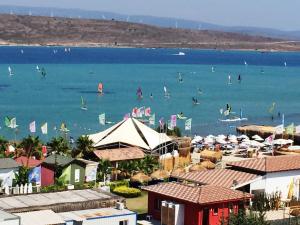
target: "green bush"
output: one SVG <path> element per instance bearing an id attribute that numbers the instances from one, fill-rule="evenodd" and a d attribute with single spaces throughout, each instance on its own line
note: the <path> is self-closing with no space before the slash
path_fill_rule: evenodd
<path id="1" fill-rule="evenodd" d="M 114 193 L 123 197 L 128 198 L 133 198 L 141 196 L 141 192 L 140 190 L 136 188 L 132 188 L 125 186 L 118 186 L 120 187 L 116 187 L 113 191 L 113 193 Z"/>
<path id="2" fill-rule="evenodd" d="M 113 192 L 115 188 L 122 186 L 129 187 L 129 181 L 125 180 L 121 180 L 123 181 L 116 181 L 112 182 L 109 184 L 110 188 L 110 191 Z"/>
<path id="3" fill-rule="evenodd" d="M 46 186 L 41 188 L 41 192 L 44 193 L 59 191 L 63 191 L 67 189 L 63 186 L 53 185 L 48 185 L 50 186 Z"/>

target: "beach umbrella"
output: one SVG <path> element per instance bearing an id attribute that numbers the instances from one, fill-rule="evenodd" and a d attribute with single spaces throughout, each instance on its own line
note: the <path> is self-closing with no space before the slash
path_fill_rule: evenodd
<path id="1" fill-rule="evenodd" d="M 205 139 L 204 137 L 204 143 L 207 144 L 213 144 L 214 143 L 214 139 L 210 137 L 206 137 Z"/>
<path id="2" fill-rule="evenodd" d="M 222 134 L 220 135 L 219 135 L 215 138 L 221 139 L 225 139 L 226 137 L 226 136 Z"/>
<path id="3" fill-rule="evenodd" d="M 281 145 L 292 144 L 293 142 L 293 140 L 287 139 L 289 140 L 283 139 L 277 139 L 272 142 L 274 145 Z"/>
<path id="4" fill-rule="evenodd" d="M 258 138 L 253 139 L 259 142 L 264 141 L 264 139 L 260 137 L 256 137 Z"/>
<path id="5" fill-rule="evenodd" d="M 216 142 L 220 144 L 227 144 L 227 143 L 224 139 L 216 138 Z"/>
<path id="6" fill-rule="evenodd" d="M 207 138 L 215 139 L 215 136 L 211 134 L 206 137 Z"/>
<path id="7" fill-rule="evenodd" d="M 166 179 L 170 177 L 170 173 L 164 170 L 158 170 L 156 171 L 151 174 L 151 178 L 157 180 L 162 180 Z"/>
<path id="8" fill-rule="evenodd" d="M 252 139 L 260 139 L 262 138 L 258 135 L 254 135 L 253 137 L 252 135 Z"/>
<path id="9" fill-rule="evenodd" d="M 136 174 L 130 178 L 131 183 L 132 182 L 145 183 L 146 183 L 150 181 L 151 181 L 151 177 L 150 177 L 145 174 L 141 172 L 140 172 Z"/>
<path id="10" fill-rule="evenodd" d="M 241 135 L 236 138 L 240 139 L 248 139 L 250 138 L 246 135 Z"/>
<path id="11" fill-rule="evenodd" d="M 264 144 L 254 140 L 251 140 L 250 142 L 250 146 L 255 147 L 264 147 L 265 145 Z"/>
<path id="12" fill-rule="evenodd" d="M 208 160 L 201 162 L 200 165 L 207 169 L 215 169 L 216 165 L 210 161 Z"/>
<path id="13" fill-rule="evenodd" d="M 191 166 L 190 165 L 189 171 L 191 172 L 198 171 L 202 171 L 207 169 L 203 166 L 199 164 L 195 164 Z"/>

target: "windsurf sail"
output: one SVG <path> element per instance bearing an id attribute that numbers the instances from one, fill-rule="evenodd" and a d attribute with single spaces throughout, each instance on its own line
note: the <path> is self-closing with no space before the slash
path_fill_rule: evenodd
<path id="1" fill-rule="evenodd" d="M 81 109 L 83 110 L 87 110 L 87 106 L 85 101 L 81 95 Z"/>
<path id="2" fill-rule="evenodd" d="M 67 127 L 65 123 L 62 123 L 60 129 L 60 131 L 65 132 L 69 132 L 70 131 Z"/>
<path id="3" fill-rule="evenodd" d="M 98 85 L 98 93 L 102 94 L 103 92 L 103 83 L 100 82 Z"/>
<path id="4" fill-rule="evenodd" d="M 231 75 L 228 75 L 228 83 L 229 85 L 232 84 L 231 79 Z"/>
<path id="5" fill-rule="evenodd" d="M 166 86 L 164 86 L 164 96 L 166 97 L 170 97 L 170 93 L 168 91 Z"/>
<path id="6" fill-rule="evenodd" d="M 242 79 L 240 74 L 239 73 L 238 78 L 239 83 L 240 83 Z"/>
<path id="7" fill-rule="evenodd" d="M 41 74 L 44 78 L 47 74 L 46 71 L 44 67 L 42 67 L 40 71 Z"/>
<path id="8" fill-rule="evenodd" d="M 179 83 L 182 83 L 183 82 L 183 78 L 181 73 L 179 71 L 178 75 L 178 79 Z"/>
<path id="9" fill-rule="evenodd" d="M 274 114 L 273 113 L 275 109 L 276 104 L 274 101 L 271 106 L 268 111 L 269 111 L 270 114 Z"/>
<path id="10" fill-rule="evenodd" d="M 211 72 L 214 73 L 215 71 L 215 69 L 213 65 L 211 68 Z"/>
<path id="11" fill-rule="evenodd" d="M 8 67 L 8 72 L 11 77 L 13 74 L 12 68 L 9 66 Z"/>
<path id="12" fill-rule="evenodd" d="M 143 98 L 142 90 L 141 87 L 138 87 L 136 94 L 139 99 Z"/>

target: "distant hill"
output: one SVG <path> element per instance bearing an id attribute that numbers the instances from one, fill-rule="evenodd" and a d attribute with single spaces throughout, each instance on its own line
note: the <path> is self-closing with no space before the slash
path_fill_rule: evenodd
<path id="1" fill-rule="evenodd" d="M 65 45 L 74 46 L 137 47 L 152 47 L 157 48 L 162 47 L 166 48 L 173 47 L 179 48 L 240 49 L 273 50 L 300 50 L 300 44 L 292 42 L 288 42 L 278 39 L 234 33 L 215 31 L 167 28 L 153 26 L 136 23 L 132 23 L 110 20 L 75 19 L 50 17 L 10 15 L 2 14 L 0 17 L 0 44 L 37 45 Z"/>
<path id="2" fill-rule="evenodd" d="M 139 23 L 143 23 L 145 24 L 173 28 L 177 27 L 179 28 L 199 30 L 210 30 L 230 32 L 235 32 L 245 34 L 262 36 L 292 40 L 300 40 L 300 31 L 283 31 L 275 29 L 265 28 L 250 27 L 228 26 L 224 26 L 208 23 L 201 21 L 196 21 L 172 18 L 157 17 L 140 15 L 124 15 L 115 13 L 99 11 L 72 9 L 55 8 L 37 7 L 16 6 L 6 5 L 1 5 L 0 9 L 0 13 L 10 14 L 11 13 L 23 15 L 49 16 L 73 18 L 98 19 L 105 19 L 110 20 L 113 18 L 116 20 Z"/>

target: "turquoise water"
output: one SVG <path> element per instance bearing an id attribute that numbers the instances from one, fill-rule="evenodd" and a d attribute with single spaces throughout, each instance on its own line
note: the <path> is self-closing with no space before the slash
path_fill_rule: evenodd
<path id="1" fill-rule="evenodd" d="M 52 48 L 24 48 L 24 55 L 19 52 L 21 48 L 11 47 L 0 48 L 0 92 L 1 96 L 0 117 L 3 121 L 1 125 L 0 134 L 10 138 L 14 138 L 14 133 L 9 129 L 4 127 L 4 116 L 17 117 L 18 130 L 17 139 L 29 134 L 29 123 L 35 119 L 38 133 L 44 140 L 58 134 L 53 128 L 65 122 L 70 130 L 70 136 L 76 137 L 82 134 L 93 133 L 107 128 L 110 125 L 102 126 L 98 124 L 98 114 L 106 113 L 107 120 L 117 122 L 134 107 L 149 106 L 156 115 L 157 122 L 159 118 L 164 117 L 166 121 L 171 115 L 181 112 L 193 120 L 192 133 L 204 134 L 235 133 L 235 127 L 243 123 L 224 123 L 217 121 L 220 117 L 219 109 L 230 103 L 237 113 L 241 107 L 245 115 L 249 120 L 245 123 L 278 124 L 282 120 L 276 116 L 273 122 L 267 112 L 273 101 L 277 103 L 275 112 L 285 113 L 285 124 L 292 122 L 300 123 L 300 67 L 299 63 L 300 53 L 284 53 L 264 54 L 248 52 L 233 52 L 199 51 L 185 50 L 187 56 L 173 56 L 179 50 L 113 49 L 72 49 L 70 53 L 63 53 L 63 48 L 56 48 L 60 52 L 56 55 L 52 53 Z M 40 124 L 48 121 L 49 137 L 40 134 Z M 47 78 L 42 78 L 35 68 L 37 64 L 47 70 Z M 80 95 L 87 101 L 88 110 L 84 111 L 80 109 Z M 97 93 L 98 82 L 104 82 L 104 95 L 100 97 Z M 144 98 L 140 101 L 136 97 L 136 91 L 139 85 L 142 89 Z M 163 95 L 163 86 L 167 86 L 171 94 L 171 99 L 166 99 Z M 182 72 L 184 83 L 179 83 L 177 77 L 177 72 Z M 14 75 L 8 77 L 7 66 L 13 67 Z M 197 97 L 200 103 L 196 106 L 192 104 L 192 97 Z M 238 84 L 237 77 L 240 73 L 242 77 L 242 83 Z M 232 78 L 232 85 L 228 85 L 228 73 Z M 202 88 L 202 96 L 197 93 L 197 88 Z M 105 58 L 101 59 L 101 51 L 105 51 Z M 210 72 L 213 64 L 215 68 L 215 73 Z M 248 66 L 243 65 L 244 60 L 248 61 Z M 282 66 L 284 61 L 288 63 L 287 67 Z M 183 122 L 179 120 L 179 126 L 183 127 Z M 151 92 L 155 98 L 149 98 Z M 189 54 L 193 56 L 189 60 Z"/>

